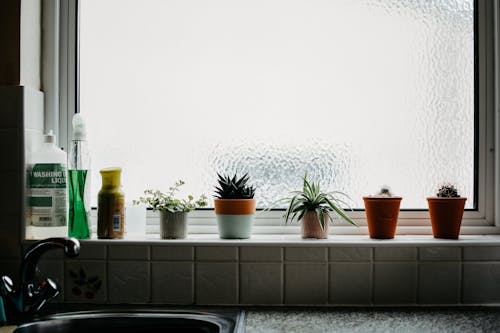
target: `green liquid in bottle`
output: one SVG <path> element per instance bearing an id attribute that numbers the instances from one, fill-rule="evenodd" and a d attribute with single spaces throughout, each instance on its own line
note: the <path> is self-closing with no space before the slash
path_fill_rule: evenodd
<path id="1" fill-rule="evenodd" d="M 69 223 L 68 234 L 70 237 L 74 237 L 78 239 L 89 239 L 90 237 L 89 222 L 85 205 L 84 197 L 85 195 L 85 186 L 87 178 L 87 170 L 68 170 L 69 186 L 68 184 L 69 200 Z"/>

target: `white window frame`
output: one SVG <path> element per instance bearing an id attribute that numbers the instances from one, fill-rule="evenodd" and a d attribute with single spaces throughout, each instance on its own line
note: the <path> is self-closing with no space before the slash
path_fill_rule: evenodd
<path id="1" fill-rule="evenodd" d="M 500 188 L 500 157 L 494 152 L 500 137 L 499 133 L 500 121 L 497 115 L 499 111 L 499 59 L 495 56 L 499 54 L 500 23 L 498 17 L 500 0 L 478 0 L 478 27 L 477 35 L 478 43 L 477 52 L 478 62 L 477 85 L 479 121 L 478 146 L 477 186 L 478 204 L 477 210 L 464 212 L 462 234 L 500 234 L 500 210 L 497 206 Z M 79 0 L 42 0 L 44 33 L 43 42 L 43 81 L 45 97 L 45 128 L 54 128 L 62 148 L 67 150 L 71 136 L 71 115 L 77 112 L 77 58 L 78 50 L 77 39 L 78 19 L 77 15 Z M 398 226 L 398 234 L 431 234 L 428 210 L 419 210 L 407 211 L 400 211 Z M 281 211 L 257 212 L 255 230 L 256 234 L 278 234 L 297 233 L 298 225 L 284 227 Z M 200 210 L 192 213 L 190 218 L 191 232 L 198 233 L 217 233 L 213 211 Z M 362 226 L 358 229 L 340 221 L 329 230 L 333 234 L 367 234 L 365 211 L 354 211 L 347 213 Z M 149 233 L 157 233 L 158 215 L 148 211 L 148 225 Z"/>

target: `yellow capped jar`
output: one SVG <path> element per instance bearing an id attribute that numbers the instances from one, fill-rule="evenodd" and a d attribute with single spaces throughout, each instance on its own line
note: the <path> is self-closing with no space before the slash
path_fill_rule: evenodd
<path id="1" fill-rule="evenodd" d="M 115 167 L 99 170 L 102 177 L 102 187 L 98 194 L 98 227 L 97 234 L 99 239 L 119 239 L 123 238 L 124 232 L 124 194 L 121 188 L 121 168 Z"/>

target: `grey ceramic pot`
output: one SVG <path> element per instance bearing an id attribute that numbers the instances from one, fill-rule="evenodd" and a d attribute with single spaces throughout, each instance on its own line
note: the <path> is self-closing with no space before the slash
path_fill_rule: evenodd
<path id="1" fill-rule="evenodd" d="M 162 239 L 182 239 L 186 238 L 187 234 L 187 212 L 180 212 L 172 213 L 168 211 L 160 211 L 160 234 Z"/>

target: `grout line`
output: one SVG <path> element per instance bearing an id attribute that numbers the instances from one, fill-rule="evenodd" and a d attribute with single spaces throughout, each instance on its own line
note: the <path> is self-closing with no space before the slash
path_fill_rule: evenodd
<path id="1" fill-rule="evenodd" d="M 192 279 L 192 288 L 193 292 L 192 299 L 192 304 L 195 305 L 197 304 L 197 299 L 198 295 L 197 288 L 197 266 L 196 251 L 196 247 L 191 247 L 193 248 L 192 265 L 192 270 L 193 274 Z"/>
<path id="2" fill-rule="evenodd" d="M 283 305 L 285 304 L 286 294 L 286 287 L 285 283 L 286 279 L 285 258 L 285 249 L 283 246 L 281 249 L 282 260 L 281 265 L 282 274 L 281 279 L 281 304 Z"/>
<path id="3" fill-rule="evenodd" d="M 331 272 L 330 272 L 332 265 L 331 267 L 330 260 L 330 252 L 329 247 L 325 247 L 326 255 L 326 304 L 330 304 L 330 276 Z"/>
<path id="4" fill-rule="evenodd" d="M 238 247 L 236 247 L 237 266 L 236 267 L 236 304 L 239 304 L 240 302 L 240 279 L 240 248 Z"/>
<path id="5" fill-rule="evenodd" d="M 371 272 L 370 295 L 370 302 L 373 306 L 375 303 L 375 266 L 374 262 L 375 258 L 375 249 L 373 248 L 371 248 L 370 259 L 371 268 Z"/>
<path id="6" fill-rule="evenodd" d="M 459 304 L 464 304 L 464 293 L 463 291 L 464 287 L 463 283 L 464 279 L 464 248 L 462 247 L 460 248 L 461 252 L 461 257 L 460 267 L 459 282 Z"/>
<path id="7" fill-rule="evenodd" d="M 416 262 L 416 275 L 415 273 L 416 279 L 416 283 L 415 290 L 416 294 L 415 296 L 416 304 L 420 304 L 420 262 L 418 259 Z"/>
<path id="8" fill-rule="evenodd" d="M 152 250 L 151 246 L 148 246 L 148 260 L 149 280 L 149 286 L 148 299 L 148 303 L 152 303 L 153 301 L 153 265 L 151 259 L 151 254 Z"/>
<path id="9" fill-rule="evenodd" d="M 110 295 L 109 276 L 109 251 L 108 247 L 110 246 L 106 246 L 105 257 L 105 275 L 107 276 L 103 277 L 106 279 L 106 298 L 105 302 L 108 303 L 110 303 Z"/>

